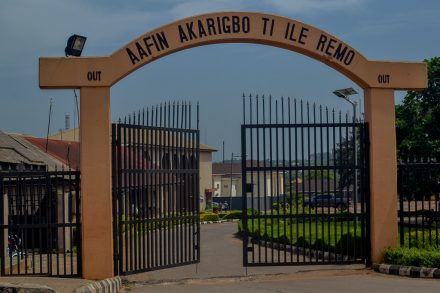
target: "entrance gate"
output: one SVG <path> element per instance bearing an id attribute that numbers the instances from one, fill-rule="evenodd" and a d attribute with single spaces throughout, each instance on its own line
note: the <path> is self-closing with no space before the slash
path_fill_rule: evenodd
<path id="1" fill-rule="evenodd" d="M 292 265 L 348 263 L 370 263 L 369 227 L 368 132 L 366 123 L 350 122 L 348 116 L 342 117 L 340 113 L 298 101 L 289 99 L 277 101 L 263 98 L 248 99 L 243 98 L 244 122 L 241 129 L 242 144 L 243 216 L 242 220 L 243 250 L 243 266 Z"/>
<path id="2" fill-rule="evenodd" d="M 113 228 L 114 234 L 114 269 L 116 276 L 200 262 L 199 207 L 199 149 L 198 108 L 197 109 L 197 129 L 191 129 L 191 104 L 178 103 L 158 106 L 129 117 L 118 123 L 112 124 Z"/>
<path id="3" fill-rule="evenodd" d="M 368 126 L 371 152 L 369 178 L 371 197 L 371 252 L 373 261 L 380 261 L 384 247 L 397 247 L 397 183 L 394 99 L 394 90 L 419 90 L 427 87 L 427 68 L 425 63 L 398 62 L 369 60 L 357 50 L 336 37 L 320 29 L 293 19 L 258 12 L 219 12 L 184 18 L 141 35 L 109 56 L 69 58 L 39 58 L 39 86 L 43 89 L 80 89 L 80 137 L 81 181 L 83 278 L 102 279 L 114 276 L 113 251 L 111 244 L 112 239 L 112 203 L 111 196 L 112 180 L 111 176 L 110 113 L 110 92 L 112 86 L 131 73 L 152 62 L 176 52 L 200 46 L 223 43 L 254 43 L 282 48 L 302 54 L 325 64 L 343 74 L 363 89 L 365 116 Z M 332 125 L 329 129 L 337 129 L 338 125 Z M 100 78 L 89 79 L 90 74 Z"/>

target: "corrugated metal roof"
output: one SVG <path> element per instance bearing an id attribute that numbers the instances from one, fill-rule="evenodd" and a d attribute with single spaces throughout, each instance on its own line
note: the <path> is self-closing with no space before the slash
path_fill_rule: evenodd
<path id="1" fill-rule="evenodd" d="M 18 164 L 22 163 L 32 165 L 44 165 L 44 160 L 30 147 L 24 144 L 19 140 L 16 139 L 15 135 L 10 134 L 0 131 L 0 162 L 4 162 Z"/>

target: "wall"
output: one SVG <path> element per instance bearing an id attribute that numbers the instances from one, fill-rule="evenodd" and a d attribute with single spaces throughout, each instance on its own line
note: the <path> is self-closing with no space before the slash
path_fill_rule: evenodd
<path id="1" fill-rule="evenodd" d="M 206 151 L 200 150 L 200 190 L 199 188 L 200 195 L 204 196 L 205 192 L 205 189 L 211 189 L 213 188 L 212 181 L 212 152 L 210 151 Z"/>

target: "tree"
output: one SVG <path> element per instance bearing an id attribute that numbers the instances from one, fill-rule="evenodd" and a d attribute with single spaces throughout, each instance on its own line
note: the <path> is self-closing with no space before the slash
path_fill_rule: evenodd
<path id="1" fill-rule="evenodd" d="M 423 60 L 427 63 L 428 71 L 428 87 L 422 91 L 409 91 L 405 97 L 402 104 L 396 106 L 396 124 L 397 146 L 398 158 L 404 160 L 418 158 L 430 158 L 439 161 L 440 157 L 440 61 L 440 57 L 435 57 L 429 60 Z"/>

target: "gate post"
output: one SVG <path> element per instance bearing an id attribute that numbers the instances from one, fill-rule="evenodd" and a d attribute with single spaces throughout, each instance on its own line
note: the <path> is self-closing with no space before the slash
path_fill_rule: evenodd
<path id="1" fill-rule="evenodd" d="M 364 93 L 365 117 L 369 125 L 370 153 L 370 224 L 371 258 L 371 262 L 379 262 L 382 257 L 383 250 L 388 247 L 396 247 L 398 235 L 397 214 L 397 169 L 396 146 L 395 117 L 394 90 L 388 89 L 366 88 Z"/>
<path id="2" fill-rule="evenodd" d="M 110 87 L 82 87 L 80 91 L 80 148 L 82 227 L 82 265 L 83 279 L 104 279 L 114 276 L 113 255 L 112 212 L 112 205 L 111 158 L 111 148 L 110 127 L 111 123 L 110 112 Z"/>

